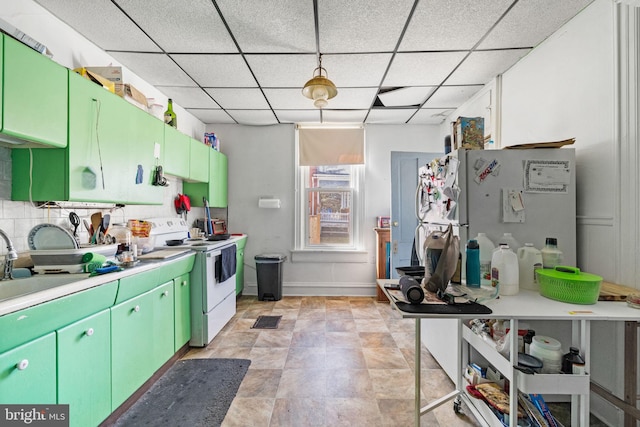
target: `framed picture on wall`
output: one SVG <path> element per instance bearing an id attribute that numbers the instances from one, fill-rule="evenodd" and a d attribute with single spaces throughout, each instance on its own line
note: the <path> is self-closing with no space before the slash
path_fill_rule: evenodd
<path id="1" fill-rule="evenodd" d="M 388 216 L 378 216 L 377 219 L 377 223 L 378 228 L 390 228 L 390 217 Z"/>

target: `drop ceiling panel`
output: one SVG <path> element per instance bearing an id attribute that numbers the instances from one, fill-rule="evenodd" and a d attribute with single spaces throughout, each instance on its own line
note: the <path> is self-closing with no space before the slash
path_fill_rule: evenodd
<path id="1" fill-rule="evenodd" d="M 229 123 L 234 124 L 237 122 L 227 114 L 224 110 L 218 109 L 187 109 L 188 113 L 189 112 L 204 123 L 223 123 L 227 124 Z"/>
<path id="2" fill-rule="evenodd" d="M 395 56 L 388 73 L 384 81 L 384 86 L 406 86 L 437 85 L 441 84 L 444 80 L 462 60 L 466 54 L 465 52 L 439 52 L 437 53 L 400 53 Z"/>
<path id="3" fill-rule="evenodd" d="M 255 80 L 240 54 L 202 55 L 175 54 L 171 56 L 184 70 L 188 74 L 202 87 L 257 87 Z"/>
<path id="4" fill-rule="evenodd" d="M 479 48 L 484 49 L 521 47 L 535 47 L 546 38 L 585 7 L 593 0 L 528 0 L 526 1 L 519 1 L 480 45 Z"/>
<path id="5" fill-rule="evenodd" d="M 93 0 L 89 1 L 67 0 L 37 0 L 37 2 L 99 47 L 104 50 L 117 50 L 157 52 L 161 51 L 152 40 L 148 37 L 124 14 L 109 0 Z"/>
<path id="6" fill-rule="evenodd" d="M 408 124 L 419 124 L 438 125 L 442 124 L 447 117 L 455 110 L 452 109 L 420 109 L 411 119 Z"/>
<path id="7" fill-rule="evenodd" d="M 344 88 L 338 87 L 338 95 L 334 98 L 329 100 L 328 108 L 335 109 L 368 109 L 374 102 L 377 92 L 377 88 Z M 308 102 L 312 104 L 312 100 L 302 97 L 308 100 Z"/>
<path id="8" fill-rule="evenodd" d="M 481 2 L 474 0 L 459 0 L 457 1 L 421 1 L 418 5 L 400 46 L 400 51 L 448 50 L 471 49 L 479 41 L 511 4 L 513 0 L 496 0 Z"/>
<path id="9" fill-rule="evenodd" d="M 297 89 L 264 89 L 264 92 L 271 106 L 274 110 L 283 109 L 308 109 L 313 108 L 313 101 L 303 96 L 301 88 Z M 329 100 L 329 104 L 331 105 L 333 100 Z"/>
<path id="10" fill-rule="evenodd" d="M 486 84 L 495 76 L 503 73 L 531 50 L 529 49 L 515 49 L 511 50 L 483 51 L 471 53 L 469 56 L 445 83 L 448 85 L 467 84 Z"/>
<path id="11" fill-rule="evenodd" d="M 366 116 L 369 110 L 332 110 L 323 110 L 323 123 L 363 123 Z"/>
<path id="12" fill-rule="evenodd" d="M 219 108 L 219 106 L 210 98 L 208 94 L 201 89 L 196 87 L 158 87 L 168 98 L 172 98 L 174 102 L 184 108 Z"/>
<path id="13" fill-rule="evenodd" d="M 325 69 L 329 78 L 337 87 L 358 87 L 373 86 L 378 87 L 381 82 L 392 56 L 391 54 L 354 54 L 350 55 L 323 55 L 322 64 Z"/>
<path id="14" fill-rule="evenodd" d="M 315 39 L 313 9 L 312 1 L 289 0 L 267 1 L 243 0 L 218 0 L 217 3 L 240 47 L 243 52 L 315 52 Z"/>
<path id="15" fill-rule="evenodd" d="M 226 88 L 210 88 L 206 90 L 223 109 L 268 109 L 269 107 L 262 92 L 258 89 Z"/>
<path id="16" fill-rule="evenodd" d="M 276 118 L 271 110 L 228 110 L 229 114 L 240 124 L 251 125 L 268 125 L 279 124 Z"/>
<path id="17" fill-rule="evenodd" d="M 369 114 L 366 120 L 367 123 L 404 123 L 408 121 L 414 113 L 416 113 L 417 109 L 394 109 L 385 108 L 381 109 L 372 109 Z"/>
<path id="18" fill-rule="evenodd" d="M 461 105 L 470 98 L 484 86 L 480 85 L 477 85 L 475 86 L 443 86 L 437 89 L 434 93 L 423 106 L 423 108 L 444 108 L 446 109 L 455 108 Z"/>
<path id="19" fill-rule="evenodd" d="M 312 54 L 304 55 L 278 54 L 276 55 L 247 55 L 245 56 L 261 87 L 278 88 L 302 88 L 306 82 L 313 77 L 314 70 L 317 66 L 316 55 Z"/>
<path id="20" fill-rule="evenodd" d="M 413 0 L 397 0 L 393 1 L 383 0 L 318 0 L 320 43 L 320 52 L 325 53 L 393 51 L 397 43 L 414 2 Z"/>
<path id="21" fill-rule="evenodd" d="M 378 97 L 384 106 L 389 107 L 393 107 L 417 105 L 421 105 L 426 100 L 428 95 L 436 88 L 432 87 L 404 87 L 399 89 L 385 91 L 378 94 Z"/>
<path id="22" fill-rule="evenodd" d="M 320 120 L 320 110 L 315 109 L 313 110 L 275 110 L 275 113 L 281 123 L 318 123 Z"/>
<path id="23" fill-rule="evenodd" d="M 148 0 L 117 0 L 117 2 L 132 19 L 166 52 L 234 53 L 238 51 L 215 8 L 210 0 L 189 0 L 187 8 L 183 2 L 172 0 L 154 0 L 151 8 Z"/>
<path id="24" fill-rule="evenodd" d="M 171 86 L 194 86 L 193 80 L 178 67 L 170 58 L 163 54 L 147 53 L 112 52 L 111 55 L 129 69 L 149 83 L 156 86 L 160 85 Z"/>

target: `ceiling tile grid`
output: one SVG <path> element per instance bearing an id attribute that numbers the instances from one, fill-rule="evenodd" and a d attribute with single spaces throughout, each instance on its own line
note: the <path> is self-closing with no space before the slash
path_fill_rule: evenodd
<path id="1" fill-rule="evenodd" d="M 111 55 L 115 60 L 161 91 L 204 123 L 238 123 L 252 125 L 270 125 L 280 123 L 384 123 L 437 124 L 497 75 L 502 74 L 545 39 L 589 4 L 593 0 L 496 0 L 479 2 L 475 0 L 185 0 L 178 2 L 171 0 L 34 0 Z M 313 77 L 321 56 L 324 74 L 338 87 L 338 96 L 329 100 L 325 110 L 314 109 L 312 100 L 302 96 L 302 86 Z"/>

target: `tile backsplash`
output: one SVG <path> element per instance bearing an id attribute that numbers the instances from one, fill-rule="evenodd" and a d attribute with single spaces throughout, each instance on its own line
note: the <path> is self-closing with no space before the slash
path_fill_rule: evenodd
<path id="1" fill-rule="evenodd" d="M 28 251 L 27 237 L 31 229 L 35 226 L 42 223 L 51 223 L 73 231 L 69 218 L 69 214 L 72 210 L 77 213 L 81 220 L 85 219 L 90 222 L 91 214 L 99 211 L 111 213 L 111 223 L 125 223 L 129 219 L 147 219 L 165 217 L 180 217 L 176 213 L 173 201 L 177 194 L 182 192 L 182 180 L 168 175 L 169 186 L 165 187 L 163 205 L 128 205 L 122 208 L 108 209 L 95 209 L 39 208 L 28 202 L 11 201 L 11 149 L 0 146 L 0 228 L 9 236 L 18 252 L 24 252 Z M 204 210 L 200 208 L 193 208 L 188 214 L 187 221 L 192 222 L 203 214 Z M 78 229 L 79 238 L 81 243 L 87 242 L 89 237 L 82 223 Z M 0 241 L 0 255 L 4 255 L 7 251 L 5 243 Z"/>

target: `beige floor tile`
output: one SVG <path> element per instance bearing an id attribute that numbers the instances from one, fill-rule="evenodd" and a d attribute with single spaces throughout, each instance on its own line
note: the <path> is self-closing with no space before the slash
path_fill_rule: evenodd
<path id="1" fill-rule="evenodd" d="M 282 316 L 282 320 L 293 320 L 297 319 L 299 311 L 299 309 L 295 308 L 292 309 L 288 308 L 274 308 L 271 312 L 272 317 L 273 316 Z"/>
<path id="2" fill-rule="evenodd" d="M 305 331 L 294 331 L 291 343 L 291 347 L 325 347 L 326 343 L 326 334 L 322 331 L 313 331 L 309 332 Z"/>
<path id="3" fill-rule="evenodd" d="M 378 399 L 378 404 L 382 418 L 383 426 L 388 427 L 415 427 L 415 399 Z M 420 427 L 436 427 L 440 426 L 434 413 L 430 412 L 420 417 Z M 421 401 L 421 408 L 429 402 Z"/>
<path id="4" fill-rule="evenodd" d="M 268 305 L 263 307 L 259 306 L 257 307 L 253 305 L 243 312 L 242 318 L 247 319 L 257 319 L 258 316 L 263 315 L 270 315 L 273 307 Z"/>
<path id="5" fill-rule="evenodd" d="M 371 398 L 374 394 L 372 382 L 367 369 L 350 369 L 341 368 L 337 369 L 327 369 L 327 373 L 326 396 L 333 398 Z"/>
<path id="6" fill-rule="evenodd" d="M 317 332 L 324 332 L 326 329 L 326 322 L 324 319 L 320 320 L 316 319 L 302 319 L 298 318 L 295 322 L 293 331 Z"/>
<path id="7" fill-rule="evenodd" d="M 411 332 L 392 332 L 391 334 L 395 342 L 397 347 L 400 348 L 415 349 L 415 334 Z"/>
<path id="8" fill-rule="evenodd" d="M 312 296 L 310 297 L 302 297 L 300 308 L 305 310 L 312 309 L 325 309 L 326 305 L 326 298 L 319 296 Z"/>
<path id="9" fill-rule="evenodd" d="M 422 369 L 440 369 L 440 366 L 430 353 L 426 349 L 423 345 L 422 349 L 421 360 L 421 365 Z M 400 348 L 400 350 L 406 359 L 408 364 L 412 370 L 415 369 L 415 350 L 410 348 Z"/>
<path id="10" fill-rule="evenodd" d="M 279 348 L 255 347 L 250 350 L 249 358 L 252 362 L 249 369 L 283 369 L 284 367 L 289 350 L 288 348 Z"/>
<path id="11" fill-rule="evenodd" d="M 368 368 L 371 369 L 409 369 L 409 365 L 400 350 L 396 348 L 364 348 L 362 349 Z"/>
<path id="12" fill-rule="evenodd" d="M 279 384 L 282 370 L 276 369 L 249 369 L 242 382 L 237 392 L 237 396 L 244 397 L 275 398 Z"/>
<path id="13" fill-rule="evenodd" d="M 254 344 L 254 347 L 280 347 L 287 348 L 290 346 L 293 332 L 291 331 L 267 330 L 261 330 L 257 339 Z"/>
<path id="14" fill-rule="evenodd" d="M 355 321 L 351 318 L 339 318 L 331 317 L 327 316 L 326 327 L 326 332 L 357 332 Z"/>
<path id="15" fill-rule="evenodd" d="M 326 312 L 325 308 L 311 308 L 301 307 L 300 311 L 299 309 L 298 319 L 319 320 L 325 321 L 326 317 Z"/>
<path id="16" fill-rule="evenodd" d="M 261 427 L 268 426 L 270 421 L 273 410 L 275 399 L 265 398 L 249 398 L 235 397 L 221 425 L 223 427 Z"/>
<path id="17" fill-rule="evenodd" d="M 356 325 L 356 329 L 360 332 L 390 332 L 384 320 L 380 319 L 353 319 Z"/>
<path id="18" fill-rule="evenodd" d="M 273 413 L 269 427 L 291 427 L 295 426 L 314 427 L 322 427 L 327 425 L 325 422 L 325 400 L 317 398 L 309 398 L 305 399 L 297 398 L 280 398 L 275 401 Z"/>
<path id="19" fill-rule="evenodd" d="M 252 347 L 259 336 L 259 332 L 248 330 L 250 331 L 231 332 L 227 333 L 224 337 L 224 339 L 219 342 L 216 348 L 235 347 Z"/>
<path id="20" fill-rule="evenodd" d="M 228 347 L 224 348 L 217 348 L 212 352 L 210 357 L 215 358 L 231 358 L 246 359 L 250 359 L 251 348 L 247 347 Z"/>
<path id="21" fill-rule="evenodd" d="M 351 307 L 349 300 L 347 298 L 341 297 L 333 298 L 327 297 L 325 304 L 327 309 L 350 309 Z"/>
<path id="22" fill-rule="evenodd" d="M 230 330 L 231 332 L 248 331 L 249 331 L 256 320 L 255 319 L 247 318 L 241 318 L 236 321 Z"/>
<path id="23" fill-rule="evenodd" d="M 285 369 L 322 369 L 326 367 L 325 358 L 325 348 L 309 347 L 290 347 L 285 365 Z"/>
<path id="24" fill-rule="evenodd" d="M 408 369 L 369 369 L 369 372 L 374 390 L 375 398 L 380 399 L 413 399 L 415 396 L 415 377 L 412 371 Z"/>
<path id="25" fill-rule="evenodd" d="M 371 308 L 375 308 L 376 303 L 374 298 L 370 297 L 350 297 L 349 300 L 351 306 L 354 307 L 359 307 L 361 308 L 366 307 Z"/>
<path id="26" fill-rule="evenodd" d="M 422 392 L 430 401 L 441 397 L 449 393 L 454 390 L 454 385 L 447 375 L 440 369 L 423 369 L 421 372 L 421 386 Z"/>
<path id="27" fill-rule="evenodd" d="M 288 297 L 284 296 L 281 300 L 275 302 L 274 306 L 274 310 L 279 309 L 299 309 L 301 305 L 302 300 L 298 297 Z"/>
<path id="28" fill-rule="evenodd" d="M 276 396 L 279 398 L 325 398 L 327 371 L 324 369 L 287 369 L 283 370 L 280 382 Z"/>
<path id="29" fill-rule="evenodd" d="M 326 320 L 342 320 L 353 319 L 354 317 L 352 309 L 348 307 L 342 308 L 326 308 Z"/>
<path id="30" fill-rule="evenodd" d="M 353 332 L 325 332 L 326 342 L 326 347 L 351 348 L 359 348 L 360 346 L 359 337 L 357 333 Z"/>
<path id="31" fill-rule="evenodd" d="M 192 348 L 181 358 L 184 359 L 196 359 L 211 358 L 216 349 L 211 348 Z"/>
<path id="32" fill-rule="evenodd" d="M 334 348 L 326 347 L 326 369 L 366 369 L 367 367 L 363 352 L 361 348 Z"/>
<path id="33" fill-rule="evenodd" d="M 327 398 L 326 403 L 326 425 L 331 427 L 344 426 L 352 427 L 357 426 L 375 427 L 382 426 L 382 418 L 376 400 L 372 398 Z"/>
<path id="34" fill-rule="evenodd" d="M 393 347 L 397 347 L 396 342 L 391 334 L 386 332 L 359 332 L 359 337 L 360 343 L 363 348 L 370 348 Z"/>

